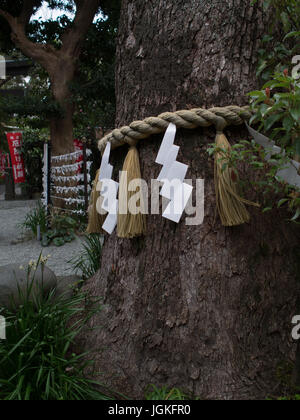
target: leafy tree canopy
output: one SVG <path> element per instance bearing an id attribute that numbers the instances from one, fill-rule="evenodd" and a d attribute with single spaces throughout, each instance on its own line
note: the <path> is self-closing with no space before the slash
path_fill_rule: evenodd
<path id="1" fill-rule="evenodd" d="M 86 129 L 99 125 L 109 127 L 113 125 L 115 114 L 114 71 L 115 49 L 115 39 L 117 31 L 120 8 L 120 0 L 103 0 L 97 16 L 86 37 L 78 63 L 76 77 L 71 86 L 75 108 L 74 121 L 78 135 L 88 135 Z M 26 29 L 28 38 L 36 43 L 50 45 L 57 49 L 61 48 L 63 37 L 73 25 L 73 15 L 76 10 L 76 5 L 81 1 L 66 1 L 50 0 L 46 2 L 41 0 L 17 1 L 0 0 L 0 9 L 8 12 L 13 16 L 19 16 L 28 2 L 35 7 Z M 29 123 L 37 126 L 45 124 L 45 118 L 61 112 L 60 108 L 52 99 L 49 76 L 41 66 L 35 63 L 31 73 L 30 80 L 26 82 L 25 91 L 25 99 L 5 101 L 5 111 L 10 114 L 16 113 L 21 117 L 30 116 Z M 11 57 L 20 57 L 20 53 L 11 40 L 11 30 L 6 20 L 0 16 L 0 52 Z M 39 9 L 46 4 L 51 9 L 61 11 L 58 18 L 45 20 L 32 18 Z M 39 115 L 39 119 L 31 117 Z"/>

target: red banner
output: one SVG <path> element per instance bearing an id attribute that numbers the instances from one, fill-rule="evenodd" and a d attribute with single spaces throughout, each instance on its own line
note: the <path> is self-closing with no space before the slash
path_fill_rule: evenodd
<path id="1" fill-rule="evenodd" d="M 1 149 L 0 151 L 0 178 L 2 178 L 2 180 L 5 176 L 5 170 L 8 166 L 9 168 L 9 158 L 7 153 L 4 153 Z"/>
<path id="2" fill-rule="evenodd" d="M 13 170 L 14 181 L 16 185 L 25 182 L 25 167 L 22 155 L 21 154 L 20 149 L 22 145 L 22 133 L 18 132 L 7 132 L 7 137 L 10 153 Z"/>

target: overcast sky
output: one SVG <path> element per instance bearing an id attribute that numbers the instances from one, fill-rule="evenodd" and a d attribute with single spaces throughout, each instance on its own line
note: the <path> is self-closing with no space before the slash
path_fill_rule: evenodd
<path id="1" fill-rule="evenodd" d="M 73 17 L 73 15 L 68 13 L 64 11 L 56 10 L 52 10 L 48 8 L 47 3 L 48 2 L 44 2 L 43 6 L 39 9 L 39 11 L 35 14 L 33 18 L 36 19 L 42 18 L 40 19 L 45 20 L 51 19 L 55 20 L 55 19 L 63 14 L 66 14 L 70 16 L 71 17 Z"/>

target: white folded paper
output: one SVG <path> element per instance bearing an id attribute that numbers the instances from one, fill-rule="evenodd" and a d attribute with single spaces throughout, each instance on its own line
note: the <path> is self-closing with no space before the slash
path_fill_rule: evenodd
<path id="1" fill-rule="evenodd" d="M 164 197 L 170 199 L 170 202 L 163 213 L 163 217 L 172 221 L 178 224 L 180 220 L 189 200 L 193 190 L 193 187 L 187 184 L 182 182 L 178 179 L 174 179 L 171 183 L 167 182 L 164 183 L 163 190 L 160 194 Z"/>
<path id="2" fill-rule="evenodd" d="M 97 191 L 100 191 L 100 196 L 97 202 L 97 210 L 100 214 L 101 209 L 108 213 L 108 215 L 102 227 L 102 229 L 108 233 L 108 234 L 112 234 L 115 229 L 117 224 L 118 206 L 118 202 L 117 197 L 118 193 L 119 183 L 112 180 L 113 166 L 109 162 L 111 150 L 111 144 L 108 142 L 104 153 L 102 159 L 97 187 L 96 186 Z"/>
<path id="3" fill-rule="evenodd" d="M 290 185 L 300 188 L 300 174 L 299 176 L 300 163 L 293 160 L 289 161 L 283 169 L 277 172 L 276 176 L 286 182 Z M 285 152 L 280 147 L 276 146 L 274 141 L 263 135 L 252 128 L 247 124 L 248 131 L 253 137 L 256 143 L 264 147 L 267 153 L 266 160 L 270 160 L 272 155 L 280 154 L 285 155 Z"/>
<path id="4" fill-rule="evenodd" d="M 188 170 L 188 166 L 176 161 L 179 151 L 179 146 L 174 145 L 176 133 L 176 125 L 171 123 L 166 132 L 155 163 L 157 163 L 164 166 L 159 174 L 158 181 L 164 183 L 160 193 L 161 196 L 170 200 L 170 202 L 163 213 L 163 217 L 179 224 L 180 220 L 192 193 L 193 187 L 183 182 L 186 176 Z"/>
<path id="5" fill-rule="evenodd" d="M 179 152 L 179 147 L 174 145 L 177 127 L 174 124 L 170 123 L 167 129 L 156 160 L 156 164 L 157 163 L 161 165 L 165 165 L 168 160 L 169 157 L 172 153 L 172 149 L 177 148 Z M 178 151 L 177 153 L 173 160 L 177 160 Z"/>

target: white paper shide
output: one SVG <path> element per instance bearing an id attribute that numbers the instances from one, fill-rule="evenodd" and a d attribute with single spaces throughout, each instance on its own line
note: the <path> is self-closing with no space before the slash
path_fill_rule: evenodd
<path id="1" fill-rule="evenodd" d="M 278 178 L 283 180 L 289 184 L 289 185 L 294 186 L 300 188 L 300 178 L 299 173 L 300 167 L 300 163 L 296 161 L 292 160 L 287 163 L 283 169 L 279 170 L 276 174 Z M 284 154 L 284 151 L 279 147 L 275 145 L 275 142 L 253 129 L 247 124 L 248 131 L 253 137 L 256 143 L 262 146 L 266 151 L 266 160 L 270 160 L 273 155 L 280 154 Z"/>
<path id="2" fill-rule="evenodd" d="M 118 195 L 119 183 L 112 181 L 113 167 L 109 162 L 111 150 L 111 145 L 108 141 L 105 151 L 103 155 L 100 169 L 99 180 L 96 189 L 100 192 L 100 196 L 97 202 L 97 210 L 99 214 L 103 214 L 103 210 L 108 213 L 107 217 L 102 227 L 103 230 L 110 234 L 112 234 L 116 227 L 117 223 L 118 205 L 118 201 L 117 197 Z"/>
<path id="3" fill-rule="evenodd" d="M 176 126 L 171 123 L 166 132 L 155 163 L 162 165 L 162 169 L 157 180 L 162 182 L 163 186 L 161 190 L 160 195 L 170 201 L 163 213 L 163 217 L 178 224 L 190 198 L 192 193 L 193 187 L 183 182 L 188 170 L 188 166 L 177 161 L 178 154 L 180 148 L 174 144 L 176 133 Z"/>

